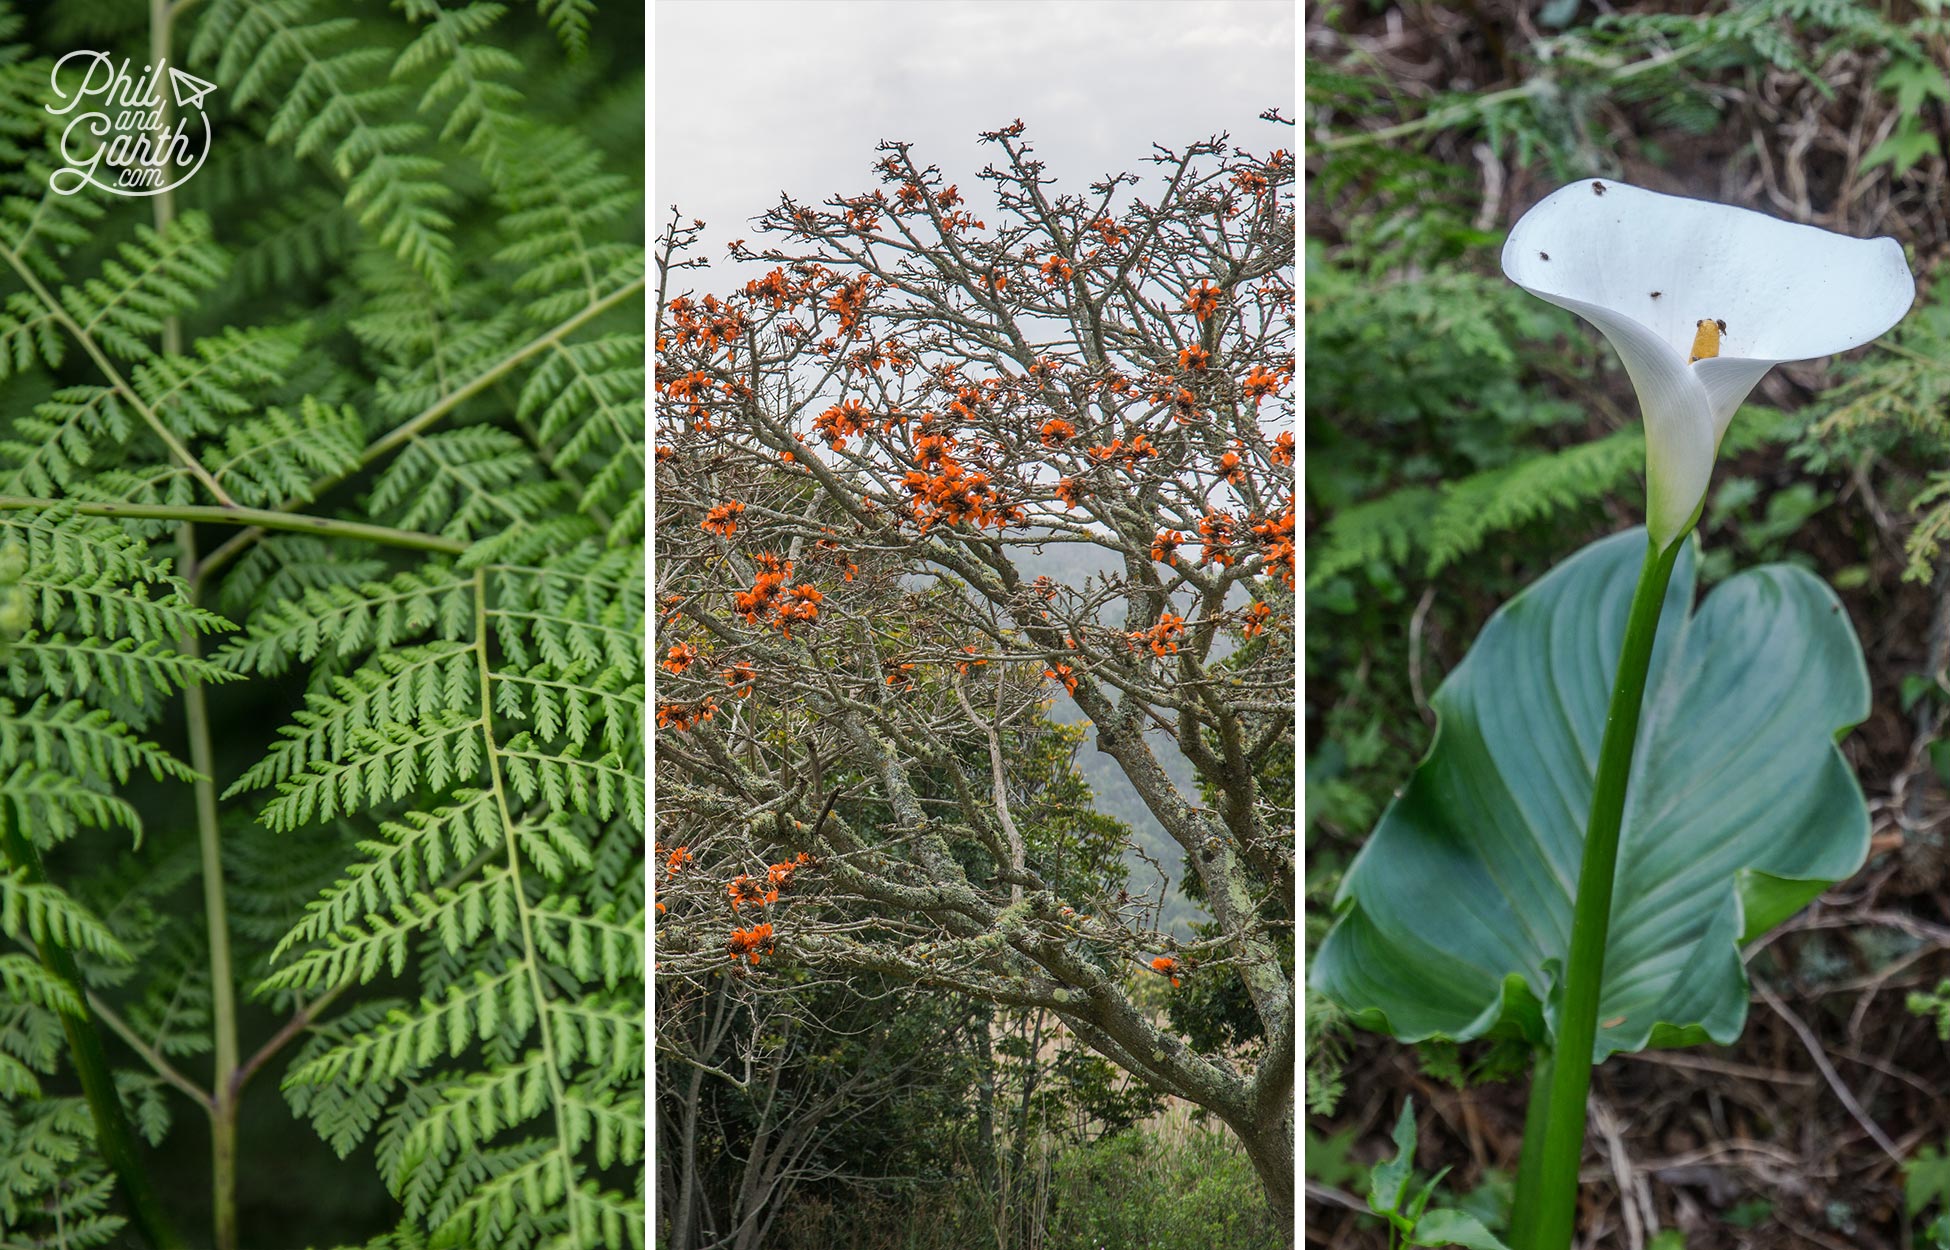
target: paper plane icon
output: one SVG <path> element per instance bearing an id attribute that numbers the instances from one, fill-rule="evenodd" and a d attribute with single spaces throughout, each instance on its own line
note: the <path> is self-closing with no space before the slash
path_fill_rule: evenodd
<path id="1" fill-rule="evenodd" d="M 216 90 L 216 84 L 203 80 L 172 66 L 169 71 L 171 88 L 176 104 L 180 107 L 189 108 L 198 107 L 202 98 L 211 91 Z"/>

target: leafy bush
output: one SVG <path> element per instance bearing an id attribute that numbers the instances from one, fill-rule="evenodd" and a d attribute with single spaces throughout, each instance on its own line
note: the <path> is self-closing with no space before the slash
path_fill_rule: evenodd
<path id="1" fill-rule="evenodd" d="M 1280 1244 L 1280 1233 L 1260 1196 L 1252 1167 L 1238 1147 L 1219 1132 L 1195 1128 L 1179 1141 L 1140 1131 L 1114 1134 L 1060 1154 L 1053 1160 L 1047 1250 L 1104 1250 L 1109 1247 L 1142 1246 L 1166 1250 L 1259 1250 Z"/>

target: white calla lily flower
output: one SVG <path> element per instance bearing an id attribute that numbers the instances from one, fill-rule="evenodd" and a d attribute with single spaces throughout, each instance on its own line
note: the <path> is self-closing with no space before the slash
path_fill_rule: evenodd
<path id="1" fill-rule="evenodd" d="M 1737 409 L 1770 367 L 1830 355 L 1868 343 L 1892 327 L 1911 307 L 1915 286 L 1900 245 L 1892 238 L 1859 239 L 1736 207 L 1663 194 L 1607 180 L 1586 180 L 1561 188 L 1530 209 L 1513 227 L 1501 256 L 1505 276 L 1526 290 L 1589 321 L 1605 335 L 1622 359 L 1642 407 L 1647 441 L 1647 519 L 1651 540 L 1663 549 L 1690 529 L 1704 501 L 1718 447 Z"/>

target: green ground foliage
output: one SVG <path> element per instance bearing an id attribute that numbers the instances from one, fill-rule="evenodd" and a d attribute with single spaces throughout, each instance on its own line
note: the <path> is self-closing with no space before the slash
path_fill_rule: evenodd
<path id="1" fill-rule="evenodd" d="M 1609 1238 L 1631 1224 L 1648 1245 L 1693 1247 L 1933 1244 L 1942 1234 L 1937 1147 L 1950 1112 L 1940 1082 L 1946 852 L 1946 558 L 1950 558 L 1950 139 L 1950 12 L 1934 2 L 1888 6 L 1811 0 L 1617 7 L 1553 0 L 1541 5 L 1331 4 L 1312 12 L 1308 41 L 1306 818 L 1310 944 L 1324 934 L 1338 877 L 1431 740 L 1428 698 L 1499 603 L 1584 542 L 1642 519 L 1643 444 L 1629 382 L 1597 332 L 1507 283 L 1496 265 L 1503 235 L 1524 209 L 1563 182 L 1593 175 L 1749 207 L 1857 235 L 1891 234 L 1906 245 L 1919 285 L 1917 308 L 1890 337 L 1838 361 L 1779 369 L 1734 421 L 1702 522 L 1705 583 L 1764 560 L 1803 562 L 1840 590 L 1869 655 L 1876 710 L 1846 745 L 1878 816 L 1871 864 L 1815 907 L 1820 927 L 1783 936 L 1750 959 L 1750 970 L 1810 1032 L 1864 1116 L 1851 1115 L 1784 1016 L 1756 1005 L 1743 1045 L 1722 1057 L 1760 1071 L 1791 1069 L 1791 1084 L 1625 1060 L 1602 1069 L 1595 1093 L 1616 1109 L 1633 1188 L 1590 1186 Z M 1327 1002 L 1308 1002 L 1309 1221 L 1332 1246 L 1383 1246 L 1381 1221 L 1358 1211 L 1405 1099 L 1415 1096 L 1423 1127 L 1417 1184 L 1449 1165 L 1438 1200 L 1503 1227 L 1494 1197 L 1515 1165 L 1524 1097 L 1507 1056 L 1487 1045 L 1402 1048 L 1348 1030 Z M 1728 1145 L 1738 1137 L 1779 1152 L 1772 1170 Z"/>

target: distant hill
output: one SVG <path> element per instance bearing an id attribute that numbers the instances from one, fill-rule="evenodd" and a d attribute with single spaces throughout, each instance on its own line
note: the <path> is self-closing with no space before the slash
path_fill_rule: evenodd
<path id="1" fill-rule="evenodd" d="M 1189 935 L 1189 922 L 1207 918 L 1202 908 L 1185 897 L 1179 887 L 1184 873 L 1183 850 L 1158 823 L 1112 757 L 1096 749 L 1094 727 L 1077 757 L 1078 770 L 1093 792 L 1095 809 L 1130 826 L 1138 846 L 1162 866 L 1167 874 L 1161 916 L 1161 927 L 1181 937 Z M 1063 585 L 1081 585 L 1087 578 L 1121 571 L 1109 551 L 1077 542 L 1051 543 L 1041 549 L 1020 549 L 1019 564 L 1029 576 L 1046 576 Z M 1181 793 L 1196 805 L 1199 801 L 1194 771 L 1171 734 L 1155 728 L 1146 735 L 1151 748 Z M 1157 871 L 1135 853 L 1125 855 L 1133 893 L 1155 893 L 1160 885 Z M 1085 723 L 1087 719 L 1074 702 L 1059 694 L 1048 711 L 1051 720 L 1065 724 Z M 1219 655 L 1229 648 L 1229 641 L 1221 641 Z"/>

